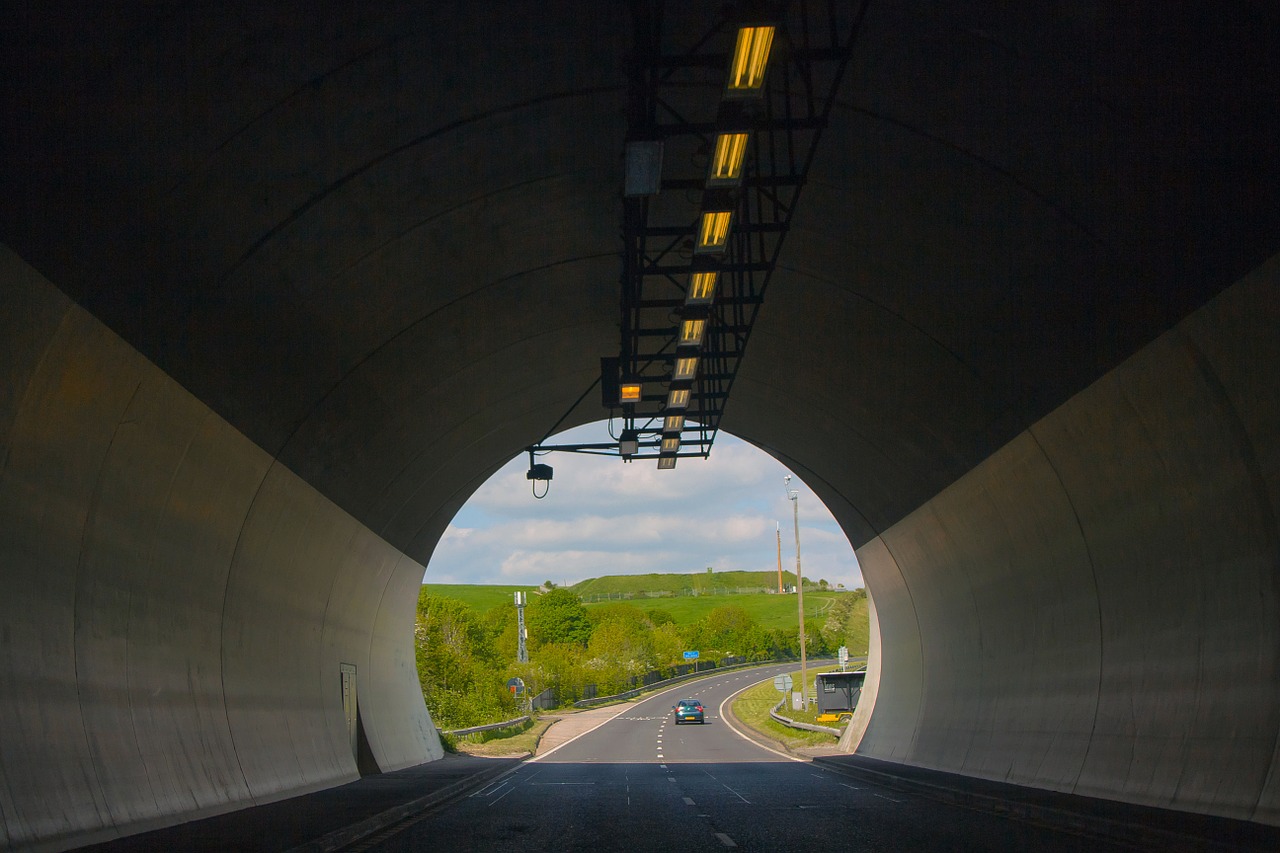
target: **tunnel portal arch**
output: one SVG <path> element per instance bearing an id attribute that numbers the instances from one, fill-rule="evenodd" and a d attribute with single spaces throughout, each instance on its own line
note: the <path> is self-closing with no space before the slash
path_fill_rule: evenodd
<path id="1" fill-rule="evenodd" d="M 523 4 L 257 6 L 234 18 L 201 3 L 141 16 L 86 3 L 53 16 L 37 3 L 10 9 L 0 44 L 12 82 L 0 92 L 6 133 L 0 178 L 0 634 L 0 817 L 6 846 L 59 848 L 259 803 L 355 778 L 340 692 L 340 663 L 358 666 L 361 719 L 376 763 L 387 770 L 440 756 L 408 649 L 414 594 L 445 524 L 487 474 L 563 417 L 568 426 L 599 417 L 595 403 L 574 404 L 618 346 L 619 199 L 628 22 L 565 0 Z M 783 461 L 816 491 L 854 544 L 881 623 L 876 704 L 856 748 L 872 757 L 1091 796 L 1280 824 L 1277 519 L 1280 206 L 1277 10 L 1261 3 L 1078 3 L 1020 8 L 982 3 L 871 4 L 722 425 Z M 722 3 L 685 3 L 687 14 L 719 14 Z"/>

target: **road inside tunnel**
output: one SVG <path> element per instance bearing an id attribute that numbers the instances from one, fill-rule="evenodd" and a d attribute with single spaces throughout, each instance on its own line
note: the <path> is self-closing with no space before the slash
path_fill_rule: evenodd
<path id="1" fill-rule="evenodd" d="M 975 811 L 833 772 L 758 745 L 740 733 L 742 723 L 730 721 L 732 696 L 749 685 L 795 667 L 724 674 L 681 685 L 625 706 L 611 719 L 464 798 L 359 844 L 358 849 L 391 853 L 438 849 L 535 851 L 682 850 L 810 851 L 831 848 L 850 851 L 923 850 L 1006 851 L 1010 850 L 1089 851 L 1127 850 L 1131 847 Z M 680 698 L 701 699 L 706 709 L 706 724 L 675 725 L 670 707 Z"/>

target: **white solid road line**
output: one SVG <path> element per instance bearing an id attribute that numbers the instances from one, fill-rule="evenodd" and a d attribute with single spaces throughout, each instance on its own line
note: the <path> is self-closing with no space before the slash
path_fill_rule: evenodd
<path id="1" fill-rule="evenodd" d="M 681 690 L 680 685 L 659 692 L 636 703 L 627 702 L 621 703 L 617 712 L 607 718 L 603 718 L 593 727 L 576 735 L 544 753 L 525 760 L 522 764 L 530 764 L 535 763 L 553 754 L 557 751 L 619 716 L 626 710 L 633 709 L 638 705 Z M 745 740 L 761 748 L 785 758 L 796 761 L 803 760 L 768 747 L 760 745 L 737 729 L 730 723 L 728 727 Z M 730 695 L 719 707 L 720 718 L 728 722 L 724 715 L 724 704 L 748 688 L 744 688 L 736 693 Z M 770 677 L 754 683 L 750 686 L 772 680 Z M 503 775 L 515 772 L 518 767 Z M 714 674 L 707 678 L 715 678 Z"/>
<path id="2" fill-rule="evenodd" d="M 595 726 L 572 737 L 543 754 L 528 759 L 523 763 L 528 764 L 535 763 L 544 758 L 553 754 L 560 749 L 570 744 L 620 715 L 625 711 L 634 706 L 629 703 L 622 703 L 616 713 L 606 718 L 602 718 Z"/>
<path id="3" fill-rule="evenodd" d="M 725 706 L 741 693 L 758 684 L 773 681 L 768 677 L 745 687 L 727 697 L 718 708 L 720 717 L 731 730 L 740 737 L 755 746 L 789 760 L 805 763 L 805 760 L 758 743 L 734 726 L 730 719 L 725 713 Z"/>

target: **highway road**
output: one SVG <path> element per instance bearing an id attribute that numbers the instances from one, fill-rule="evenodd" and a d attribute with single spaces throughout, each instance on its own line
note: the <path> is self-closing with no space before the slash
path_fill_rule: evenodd
<path id="1" fill-rule="evenodd" d="M 711 851 L 930 851 L 1103 851 L 1128 849 L 945 804 L 818 769 L 814 764 L 767 750 L 737 733 L 722 717 L 722 707 L 738 690 L 796 666 L 791 666 L 722 674 L 685 684 L 624 707 L 609 721 L 532 760 L 481 790 L 429 813 L 393 836 L 358 849 L 381 851 Z M 700 698 L 706 708 L 706 724 L 674 724 L 671 707 L 679 698 Z"/>

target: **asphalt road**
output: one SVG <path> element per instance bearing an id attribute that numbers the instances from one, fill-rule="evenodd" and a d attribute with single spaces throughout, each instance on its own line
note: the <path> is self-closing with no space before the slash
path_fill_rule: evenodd
<path id="1" fill-rule="evenodd" d="M 360 849 L 384 851 L 709 851 L 734 849 L 749 851 L 1040 851 L 1131 850 L 945 804 L 817 769 L 813 764 L 770 751 L 736 733 L 722 718 L 722 706 L 732 694 L 775 673 L 772 669 L 723 674 L 677 687 L 624 708 L 610 721 L 520 766 L 518 770 L 486 788 L 427 815 L 391 837 Z M 706 708 L 706 724 L 674 724 L 671 707 L 679 698 L 701 698 Z"/>

